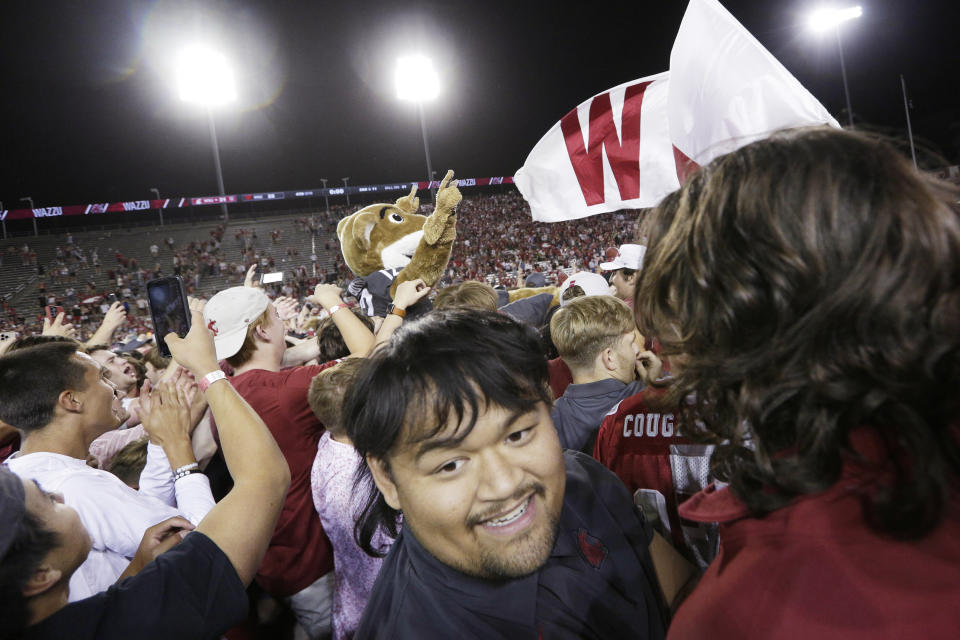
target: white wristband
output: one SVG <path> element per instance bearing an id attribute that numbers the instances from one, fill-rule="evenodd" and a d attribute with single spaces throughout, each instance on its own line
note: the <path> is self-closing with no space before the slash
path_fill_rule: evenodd
<path id="1" fill-rule="evenodd" d="M 201 392 L 205 392 L 211 384 L 219 380 L 224 380 L 227 376 L 223 371 L 218 369 L 207 374 L 198 382 Z"/>

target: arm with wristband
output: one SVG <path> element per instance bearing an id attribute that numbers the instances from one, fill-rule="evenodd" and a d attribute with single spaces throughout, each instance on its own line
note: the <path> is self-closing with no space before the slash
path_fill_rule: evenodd
<path id="1" fill-rule="evenodd" d="M 377 331 L 375 343 L 375 348 L 389 341 L 393 333 L 402 323 L 406 314 L 406 309 L 415 304 L 430 293 L 431 288 L 426 285 L 423 280 L 419 279 L 405 281 L 399 284 L 391 307 Z"/>
<path id="2" fill-rule="evenodd" d="M 319 304 L 327 310 L 341 334 L 352 356 L 366 356 L 374 345 L 375 339 L 373 333 L 350 311 L 349 306 L 341 300 L 342 289 L 334 284 L 318 284 L 310 301 Z"/>
<path id="3" fill-rule="evenodd" d="M 206 379 L 205 397 L 217 423 L 223 454 L 234 483 L 233 489 L 205 516 L 196 529 L 211 539 L 230 561 L 244 585 L 250 585 L 267 548 L 277 522 L 290 481 L 289 468 L 279 448 L 263 421 L 226 379 L 214 374 L 219 371 L 212 335 L 203 322 L 202 303 L 191 301 L 192 327 L 184 339 L 171 332 L 165 338 L 175 360 L 193 374 L 196 380 Z M 244 522 L 244 527 L 238 527 L 236 522 Z"/>

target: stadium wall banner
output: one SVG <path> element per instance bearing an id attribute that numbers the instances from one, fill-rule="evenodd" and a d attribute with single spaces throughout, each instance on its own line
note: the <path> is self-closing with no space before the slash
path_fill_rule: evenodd
<path id="1" fill-rule="evenodd" d="M 215 205 L 226 203 L 240 203 L 272 201 L 313 197 L 359 195 L 371 193 L 406 192 L 416 183 L 418 190 L 437 189 L 440 181 L 417 182 L 310 189 L 305 190 L 206 196 L 186 197 L 106 203 L 94 203 L 83 205 L 72 205 L 6 210 L 0 210 L 0 220 L 9 220 L 122 212 L 144 212 L 160 209 Z M 514 184 L 513 176 L 502 177 L 470 178 L 457 179 L 460 187 Z"/>
<path id="2" fill-rule="evenodd" d="M 840 126 L 824 107 L 716 0 L 690 0 L 671 52 L 669 71 L 627 82 L 589 98 L 568 113 L 541 138 L 515 175 L 516 185 L 530 206 L 534 220 L 550 222 L 575 219 L 620 209 L 652 207 L 680 185 L 690 173 L 714 158 L 783 129 L 814 125 Z"/>

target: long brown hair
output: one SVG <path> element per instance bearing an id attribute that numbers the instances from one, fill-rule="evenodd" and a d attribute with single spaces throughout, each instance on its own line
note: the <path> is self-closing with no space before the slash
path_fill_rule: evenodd
<path id="1" fill-rule="evenodd" d="M 838 480 L 844 456 L 856 455 L 848 440 L 852 430 L 866 425 L 886 443 L 894 469 L 892 482 L 867 498 L 866 515 L 873 528 L 901 537 L 922 537 L 941 520 L 960 469 L 956 425 L 960 363 L 960 230 L 955 191 L 920 174 L 885 141 L 853 133 L 824 128 L 785 133 L 744 147 L 708 164 L 645 220 L 649 246 L 636 290 L 635 314 L 642 333 L 656 335 L 667 354 L 682 355 L 670 396 L 674 402 L 689 398 L 684 417 L 686 432 L 720 444 L 713 462 L 715 471 L 756 514 L 772 511 L 797 496 L 824 490 Z"/>

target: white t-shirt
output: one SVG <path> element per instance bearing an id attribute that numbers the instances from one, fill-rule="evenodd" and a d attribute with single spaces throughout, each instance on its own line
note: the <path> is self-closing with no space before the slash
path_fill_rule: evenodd
<path id="1" fill-rule="evenodd" d="M 74 602 L 105 590 L 115 582 L 134 556 L 147 528 L 174 516 L 184 516 L 196 525 L 214 505 L 207 477 L 202 474 L 191 474 L 177 483 L 179 487 L 174 488 L 168 460 L 158 445 L 148 445 L 147 464 L 141 477 L 140 491 L 133 490 L 111 473 L 88 466 L 85 461 L 59 454 L 42 452 L 14 456 L 3 462 L 19 476 L 36 481 L 45 491 L 62 493 L 65 504 L 74 508 L 92 540 L 91 552 L 71 578 L 69 601 Z M 178 510 L 175 505 L 178 499 L 184 508 Z M 183 500 L 187 493 L 192 499 Z"/>

